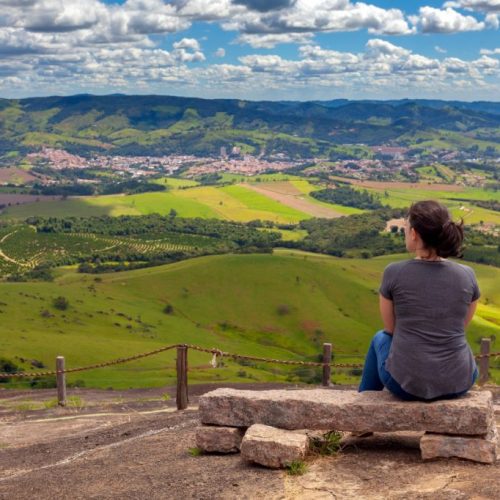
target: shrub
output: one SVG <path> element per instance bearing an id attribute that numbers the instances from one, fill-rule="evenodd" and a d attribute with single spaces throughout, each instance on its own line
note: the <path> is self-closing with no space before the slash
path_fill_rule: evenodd
<path id="1" fill-rule="evenodd" d="M 280 304 L 276 309 L 277 314 L 281 316 L 287 315 L 290 314 L 291 310 L 290 306 L 286 304 Z"/>
<path id="2" fill-rule="evenodd" d="M 0 357 L 0 372 L 9 373 L 15 373 L 19 371 L 19 369 L 17 365 L 12 361 L 6 358 Z M 0 378 L 0 383 L 6 383 L 10 380 L 7 378 Z"/>
<path id="3" fill-rule="evenodd" d="M 174 307 L 170 304 L 168 304 L 164 306 L 163 312 L 168 315 L 172 315 L 174 312 Z"/>
<path id="4" fill-rule="evenodd" d="M 52 303 L 53 307 L 59 310 L 67 310 L 69 306 L 69 300 L 62 296 L 57 296 L 59 297 L 54 298 Z"/>
<path id="5" fill-rule="evenodd" d="M 30 384 L 31 388 L 41 389 L 56 388 L 57 386 L 56 377 L 54 376 L 50 376 L 46 377 L 38 377 L 31 379 Z"/>

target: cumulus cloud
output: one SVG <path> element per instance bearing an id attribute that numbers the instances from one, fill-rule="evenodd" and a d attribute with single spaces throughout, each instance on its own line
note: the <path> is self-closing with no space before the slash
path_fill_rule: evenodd
<path id="1" fill-rule="evenodd" d="M 309 43 L 314 33 L 280 33 L 274 34 L 242 34 L 237 38 L 236 42 L 243 44 L 247 44 L 255 48 L 272 48 L 279 44 L 294 43 L 300 44 Z"/>
<path id="2" fill-rule="evenodd" d="M 233 4 L 242 5 L 252 10 L 256 10 L 262 12 L 266 12 L 274 10 L 278 10 L 290 7 L 295 4 L 296 0 L 233 0 Z"/>
<path id="3" fill-rule="evenodd" d="M 183 39 L 173 44 L 174 49 L 173 54 L 179 61 L 184 62 L 200 62 L 205 60 L 205 57 L 201 50 L 198 40 L 191 38 L 183 38 Z"/>
<path id="4" fill-rule="evenodd" d="M 443 10 L 426 6 L 419 9 L 419 15 L 410 17 L 411 21 L 418 26 L 421 32 L 426 33 L 454 33 L 468 31 L 477 31 L 485 29 L 485 23 L 479 21 L 472 16 L 462 14 L 449 7 Z"/>
<path id="5" fill-rule="evenodd" d="M 461 8 L 478 11 L 487 12 L 500 12 L 500 0 L 456 0 L 454 1 L 449 1 L 444 4 L 444 7 Z"/>
<path id="6" fill-rule="evenodd" d="M 98 22 L 99 17 L 105 13 L 106 9 L 101 3 L 96 0 L 81 0 L 66 2 L 63 0 L 43 0 L 30 5 L 29 13 L 24 20 L 23 25 L 27 31 L 50 32 L 66 32 L 90 28 Z"/>
<path id="7" fill-rule="evenodd" d="M 480 54 L 483 55 L 500 55 L 500 48 L 495 48 L 497 49 L 481 49 Z"/>
<path id="8" fill-rule="evenodd" d="M 485 20 L 485 24 L 490 28 L 495 29 L 499 29 L 500 25 L 500 14 L 490 13 L 486 15 Z"/>
<path id="9" fill-rule="evenodd" d="M 128 0 L 123 3 L 106 4 L 101 0 L 0 0 L 0 93 L 10 93 L 26 89 L 25 94 L 42 93 L 72 93 L 83 91 L 169 92 L 215 94 L 247 97 L 274 91 L 279 98 L 305 97 L 305 89 L 341 89 L 344 93 L 389 92 L 425 92 L 440 96 L 446 90 L 477 88 L 498 90 L 499 66 L 498 50 L 483 49 L 479 58 L 472 61 L 448 57 L 439 59 L 420 54 L 384 39 L 372 38 L 360 52 L 325 49 L 313 41 L 315 33 L 363 30 L 377 34 L 415 34 L 417 25 L 422 31 L 447 33 L 494 26 L 499 21 L 492 2 L 474 2 L 476 12 L 480 3 L 485 14 L 484 23 L 449 6 L 444 9 L 422 8 L 413 27 L 408 24 L 408 19 L 400 9 L 385 9 L 371 4 L 346 0 L 174 0 Z M 218 22 L 224 29 L 236 31 L 235 42 L 258 48 L 270 49 L 279 44 L 293 43 L 299 45 L 296 58 L 275 54 L 247 54 L 235 64 L 203 64 L 205 57 L 199 40 L 178 34 L 170 48 L 165 51 L 166 35 L 182 32 L 196 22 Z M 225 50 L 221 47 L 212 54 L 216 57 L 225 57 Z"/>
<path id="10" fill-rule="evenodd" d="M 205 95 L 222 95 L 248 97 L 260 92 L 274 93 L 282 99 L 297 92 L 297 97 L 305 98 L 304 91 L 326 92 L 333 88 L 352 95 L 358 92 L 362 95 L 368 88 L 373 95 L 385 97 L 403 92 L 418 95 L 441 96 L 446 92 L 449 96 L 457 97 L 457 92 L 466 93 L 479 88 L 494 95 L 500 75 L 500 60 L 491 53 L 484 53 L 473 61 L 449 57 L 442 60 L 428 57 L 382 39 L 370 39 L 361 52 L 329 50 L 313 43 L 300 46 L 297 59 L 289 59 L 276 54 L 252 54 L 240 57 L 238 64 L 216 64 L 204 66 L 187 66 L 201 49 L 197 40 L 185 38 L 174 43 L 170 52 L 157 48 L 120 47 L 82 48 L 64 54 L 44 53 L 25 53 L 22 64 L 8 65 L 9 58 L 0 59 L 0 90 L 18 80 L 27 84 L 73 94 L 79 87 L 90 91 L 111 86 L 117 91 L 160 91 L 164 88 L 203 91 Z"/>
<path id="11" fill-rule="evenodd" d="M 252 70 L 252 74 L 258 75 L 259 81 L 271 82 L 294 87 L 301 85 L 307 86 L 332 86 L 353 89 L 390 89 L 394 92 L 403 89 L 407 91 L 427 92 L 438 95 L 446 89 L 455 86 L 458 77 L 460 88 L 489 87 L 486 78 L 500 76 L 499 60 L 484 55 L 474 61 L 465 61 L 458 58 L 446 58 L 442 61 L 427 57 L 381 39 L 371 39 L 367 43 L 364 51 L 359 53 L 343 52 L 324 49 L 316 45 L 307 45 L 300 48 L 298 60 L 289 60 L 277 55 L 263 55 L 257 54 L 241 57 L 239 62 Z"/>
<path id="12" fill-rule="evenodd" d="M 252 11 L 246 11 L 234 14 L 231 18 L 221 25 L 227 29 L 239 31 L 243 34 L 269 34 L 317 32 L 351 31 L 366 29 L 371 33 L 393 35 L 410 34 L 412 30 L 405 19 L 403 12 L 398 9 L 384 9 L 373 5 L 362 3 L 353 4 L 347 0 L 297 0 L 290 8 L 263 13 Z"/>

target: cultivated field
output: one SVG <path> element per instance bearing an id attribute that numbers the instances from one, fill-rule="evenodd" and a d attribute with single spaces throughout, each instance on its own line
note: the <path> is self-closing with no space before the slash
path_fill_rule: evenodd
<path id="1" fill-rule="evenodd" d="M 9 183 L 18 185 L 36 181 L 38 177 L 36 177 L 26 170 L 16 167 L 4 167 L 0 169 L 0 185 Z"/>
<path id="2" fill-rule="evenodd" d="M 15 206 L 6 208 L 1 217 L 5 219 L 23 219 L 35 215 L 43 216 L 140 215 L 155 213 L 166 215 L 173 209 L 182 217 L 216 218 L 246 222 L 257 219 L 271 220 L 282 223 L 294 223 L 312 216 L 278 202 L 262 194 L 257 193 L 243 185 L 235 185 L 219 187 L 211 186 L 193 186 L 188 189 L 181 189 L 179 185 L 167 192 L 158 192 L 129 195 L 115 195 L 84 197 L 76 197 L 56 202 L 40 202 L 35 205 Z"/>
<path id="3" fill-rule="evenodd" d="M 209 247 L 218 247 L 224 243 L 219 240 L 204 236 L 174 233 L 167 233 L 160 235 L 142 235 L 135 237 L 128 237 L 104 236 L 88 233 L 38 233 L 35 228 L 25 225 L 20 225 L 0 228 L 0 277 L 18 271 L 26 271 L 42 264 L 59 265 L 80 260 L 89 260 L 92 255 L 97 253 L 103 255 L 123 252 L 140 254 L 150 258 L 168 252 L 176 252 Z"/>

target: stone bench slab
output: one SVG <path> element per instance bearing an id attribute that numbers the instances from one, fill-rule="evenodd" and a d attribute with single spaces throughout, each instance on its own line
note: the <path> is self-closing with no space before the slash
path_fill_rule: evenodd
<path id="1" fill-rule="evenodd" d="M 364 392 L 322 389 L 252 391 L 221 388 L 201 396 L 199 405 L 202 424 L 239 427 L 249 427 L 256 423 L 284 429 L 333 429 L 341 431 L 364 431 L 385 432 L 410 430 L 449 434 L 468 435 L 486 435 L 494 419 L 491 391 L 472 391 L 459 399 L 438 401 L 430 403 L 401 401 L 386 391 L 370 391 Z"/>

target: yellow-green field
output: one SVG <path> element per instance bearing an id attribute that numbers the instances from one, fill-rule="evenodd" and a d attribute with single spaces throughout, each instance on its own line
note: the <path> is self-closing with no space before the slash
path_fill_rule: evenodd
<path id="1" fill-rule="evenodd" d="M 363 212 L 359 209 L 326 203 L 315 199 L 310 193 L 322 188 L 306 179 L 280 174 L 259 176 L 260 182 L 256 182 L 254 178 L 246 178 L 244 183 L 218 186 L 200 186 L 194 181 L 183 179 L 165 178 L 155 181 L 169 187 L 170 191 L 125 195 L 116 195 L 85 197 L 76 197 L 58 201 L 45 201 L 31 204 L 12 206 L 5 209 L 0 217 L 4 219 L 24 219 L 33 215 L 47 216 L 140 215 L 155 213 L 166 215 L 173 209 L 182 217 L 216 218 L 246 222 L 257 219 L 268 220 L 279 223 L 294 223 L 316 216 L 323 217 L 326 209 L 343 216 Z M 478 188 L 456 187 L 452 190 L 431 188 L 428 183 L 413 184 L 393 183 L 361 183 L 354 181 L 353 185 L 377 195 L 383 203 L 396 208 L 408 207 L 412 202 L 425 199 L 438 199 L 447 205 L 455 218 L 463 217 L 467 224 L 476 224 L 481 222 L 500 224 L 500 213 L 473 205 L 469 200 L 500 200 L 500 192 Z M 274 197 L 266 194 L 266 190 L 273 191 Z M 254 191 L 251 186 L 258 188 L 259 192 Z M 305 200 L 308 208 L 302 208 Z M 315 214 L 314 206 L 319 207 Z"/>
<path id="2" fill-rule="evenodd" d="M 45 216 L 140 215 L 155 213 L 166 215 L 173 209 L 182 217 L 218 218 L 246 222 L 257 219 L 269 220 L 281 223 L 293 223 L 312 217 L 307 214 L 248 189 L 244 185 L 216 186 L 190 186 L 182 181 L 173 182 L 169 179 L 166 184 L 172 186 L 171 191 L 136 194 L 132 195 L 114 195 L 87 197 L 76 197 L 55 202 L 43 202 L 14 206 L 5 209 L 1 217 L 5 219 L 23 219 L 35 215 Z M 186 186 L 190 189 L 180 189 Z"/>

